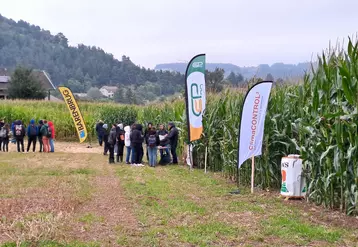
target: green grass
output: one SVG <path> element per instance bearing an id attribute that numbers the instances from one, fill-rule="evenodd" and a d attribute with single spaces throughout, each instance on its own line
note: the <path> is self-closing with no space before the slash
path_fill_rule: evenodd
<path id="1" fill-rule="evenodd" d="M 38 193 L 32 200 L 41 199 L 41 192 L 49 188 L 54 191 L 55 195 L 47 194 L 48 198 L 60 194 L 64 195 L 63 202 L 74 208 L 68 216 L 55 220 L 56 213 L 41 210 L 35 213 L 23 212 L 19 221 L 14 227 L 26 232 L 26 223 L 49 224 L 53 222 L 59 231 L 66 231 L 66 225 L 77 224 L 84 232 L 93 230 L 104 231 L 109 230 L 104 213 L 92 207 L 82 213 L 76 213 L 77 209 L 87 205 L 96 191 L 92 184 L 93 179 L 118 179 L 120 183 L 118 190 L 128 202 L 126 206 L 133 213 L 136 223 L 130 227 L 122 223 L 110 227 L 116 243 L 121 246 L 302 246 L 306 245 L 321 246 L 353 246 L 358 240 L 356 228 L 341 224 L 318 210 L 306 211 L 308 207 L 302 208 L 300 203 L 288 203 L 278 197 L 280 191 L 268 193 L 258 190 L 253 196 L 247 188 L 240 188 L 241 194 L 232 196 L 229 192 L 236 189 L 236 185 L 214 173 L 205 174 L 202 170 L 189 171 L 187 167 L 171 166 L 151 168 L 147 167 L 134 167 L 123 165 L 109 166 L 101 154 L 57 154 L 51 162 L 42 160 L 42 156 L 31 157 L 31 166 L 21 162 L 23 156 L 10 154 L 0 164 L 0 203 L 4 200 L 20 200 L 33 193 Z M 98 239 L 92 243 L 90 239 L 74 242 L 75 238 L 63 238 L 60 234 L 41 239 L 35 243 L 23 241 L 22 247 L 39 246 L 60 247 L 106 246 L 108 239 Z M 12 221 L 11 217 L 3 217 L 0 223 L 9 227 Z M 4 243 L 0 246 L 17 246 L 12 243 Z M 74 167 L 72 161 L 77 163 Z"/>
<path id="2" fill-rule="evenodd" d="M 324 241 L 330 243 L 335 243 L 341 239 L 344 234 L 344 230 L 338 229 L 333 230 L 323 226 L 314 226 L 303 221 L 297 217 L 293 217 L 288 215 L 279 216 L 271 217 L 267 220 L 264 220 L 262 223 L 264 230 L 264 236 L 277 236 L 286 241 L 290 242 L 290 243 L 294 242 L 297 244 L 306 244 L 312 241 Z"/>
<path id="3" fill-rule="evenodd" d="M 75 241 L 77 242 L 62 243 L 55 241 L 42 241 L 38 243 L 37 242 L 36 247 L 98 247 L 102 246 L 98 243 L 94 243 L 88 242 L 84 243 Z M 20 246 L 17 246 L 16 243 L 7 243 L 0 246 L 2 247 L 32 247 L 34 246 L 33 243 L 29 243 L 28 242 L 20 244 Z"/>
<path id="4" fill-rule="evenodd" d="M 205 174 L 200 170 L 189 171 L 184 168 L 175 166 L 171 167 L 158 167 L 154 169 L 146 168 L 139 169 L 126 167 L 117 167 L 117 173 L 126 192 L 127 197 L 131 199 L 137 216 L 144 227 L 143 238 L 143 246 L 170 246 L 170 243 L 176 243 L 180 245 L 205 246 L 217 246 L 238 245 L 245 242 L 247 246 L 253 246 L 269 244 L 273 241 L 286 245 L 305 244 L 312 242 L 340 245 L 343 238 L 347 238 L 347 232 L 338 228 L 320 226 L 304 218 L 304 212 L 293 205 L 286 205 L 283 200 L 269 195 L 249 194 L 245 188 L 240 195 L 231 195 L 227 192 L 234 190 L 236 186 L 213 174 Z"/>

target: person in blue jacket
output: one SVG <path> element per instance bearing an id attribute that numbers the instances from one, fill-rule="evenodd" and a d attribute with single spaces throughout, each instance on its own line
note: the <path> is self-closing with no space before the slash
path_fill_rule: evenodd
<path id="1" fill-rule="evenodd" d="M 36 120 L 32 119 L 27 129 L 28 143 L 27 148 L 27 152 L 29 152 L 31 144 L 33 145 L 33 151 L 34 153 L 36 149 L 36 145 L 38 134 L 39 136 L 39 131 L 38 127 L 35 123 L 35 121 Z"/>

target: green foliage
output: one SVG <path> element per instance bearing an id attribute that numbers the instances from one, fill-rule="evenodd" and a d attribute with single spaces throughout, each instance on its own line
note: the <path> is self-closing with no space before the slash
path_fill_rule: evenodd
<path id="1" fill-rule="evenodd" d="M 121 61 L 115 59 L 113 55 L 105 52 L 104 50 L 98 47 L 80 44 L 76 47 L 69 46 L 68 41 L 64 34 L 60 33 L 53 35 L 48 31 L 21 20 L 17 22 L 7 18 L 0 16 L 0 65 L 9 69 L 13 69 L 20 64 L 31 68 L 44 70 L 49 73 L 53 82 L 57 85 L 66 85 L 75 92 L 85 92 L 91 87 L 100 87 L 106 85 L 141 85 L 148 81 L 157 84 L 163 89 L 158 96 L 174 94 L 184 88 L 184 76 L 176 72 L 162 71 L 158 71 L 142 68 L 132 63 L 129 57 L 123 56 Z"/>
<path id="2" fill-rule="evenodd" d="M 97 100 L 102 98 L 103 96 L 99 89 L 95 87 L 91 87 L 88 91 L 87 93 L 87 97 L 90 99 Z"/>
<path id="3" fill-rule="evenodd" d="M 239 73 L 237 73 L 231 72 L 227 78 L 228 81 L 234 86 L 238 86 L 240 84 L 244 83 L 244 77 Z"/>
<path id="4" fill-rule="evenodd" d="M 46 93 L 42 86 L 40 82 L 32 76 L 32 70 L 25 68 L 21 67 L 17 67 L 13 74 L 11 78 L 10 84 L 8 89 L 9 97 L 13 99 L 44 99 L 46 95 Z"/>
<path id="5" fill-rule="evenodd" d="M 219 92 L 223 90 L 224 75 L 225 71 L 223 69 L 217 68 L 212 72 L 206 70 L 206 76 L 205 74 L 206 81 L 206 85 L 207 89 L 213 92 Z"/>

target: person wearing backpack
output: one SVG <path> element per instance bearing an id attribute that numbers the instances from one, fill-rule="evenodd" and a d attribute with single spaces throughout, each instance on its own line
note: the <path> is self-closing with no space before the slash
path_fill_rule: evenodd
<path id="1" fill-rule="evenodd" d="M 55 134 L 55 127 L 53 123 L 54 122 L 48 121 L 49 133 L 49 138 L 50 152 L 54 152 L 55 150 L 54 146 Z"/>
<path id="2" fill-rule="evenodd" d="M 117 149 L 116 162 L 123 162 L 123 153 L 125 142 L 124 143 L 125 137 L 125 131 L 123 129 L 123 124 L 121 123 L 117 125 L 118 129 L 116 129 L 117 138 Z"/>
<path id="3" fill-rule="evenodd" d="M 20 120 L 16 120 L 18 121 L 15 121 L 14 132 L 14 136 L 16 140 L 17 147 L 17 151 L 19 152 L 23 152 L 24 154 L 24 137 L 26 133 L 26 132 L 25 128 Z"/>
<path id="4" fill-rule="evenodd" d="M 38 133 L 39 133 L 38 128 L 35 124 L 35 120 L 33 118 L 30 122 L 30 124 L 27 129 L 28 143 L 27 148 L 27 152 L 29 152 L 31 144 L 33 145 L 33 152 L 35 152 L 37 139 Z"/>
<path id="5" fill-rule="evenodd" d="M 49 139 L 51 136 L 51 135 L 47 120 L 44 120 L 43 123 L 44 123 L 40 130 L 41 136 L 42 134 L 43 148 L 43 152 L 48 153 L 50 150 Z"/>
<path id="6" fill-rule="evenodd" d="M 150 167 L 155 167 L 157 163 L 157 147 L 159 144 L 159 137 L 157 134 L 155 127 L 154 126 L 148 131 L 147 146 L 148 147 L 149 163 Z"/>
<path id="7" fill-rule="evenodd" d="M 0 150 L 1 152 L 3 140 L 5 137 L 5 128 L 3 133 L 1 132 L 5 124 L 3 119 L 1 119 L 0 122 Z M 4 136 L 2 136 L 3 134 Z"/>
<path id="8" fill-rule="evenodd" d="M 43 120 L 39 120 L 38 131 L 38 139 L 40 147 L 39 148 L 39 152 L 43 152 L 43 137 L 41 131 L 41 129 L 43 125 Z"/>
<path id="9" fill-rule="evenodd" d="M 2 148 L 3 152 L 8 152 L 8 147 L 10 135 L 10 129 L 9 124 L 6 124 L 2 127 L 1 131 L 4 131 L 4 136 L 2 140 Z"/>

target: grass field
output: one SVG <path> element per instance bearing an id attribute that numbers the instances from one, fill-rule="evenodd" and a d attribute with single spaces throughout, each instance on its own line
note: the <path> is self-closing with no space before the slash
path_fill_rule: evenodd
<path id="1" fill-rule="evenodd" d="M 49 154 L 30 153 L 26 154 L 10 153 L 0 153 L 0 246 L 164 246 L 358 246 L 358 219 L 311 205 L 301 201 L 285 201 L 278 197 L 279 191 L 257 191 L 252 195 L 244 188 L 239 195 L 232 195 L 227 192 L 235 189 L 235 185 L 215 173 L 204 174 L 202 170 L 189 171 L 184 166 L 150 167 L 132 167 L 125 165 L 110 166 L 98 147 L 90 149 L 78 144 L 57 143 L 57 153 Z"/>

